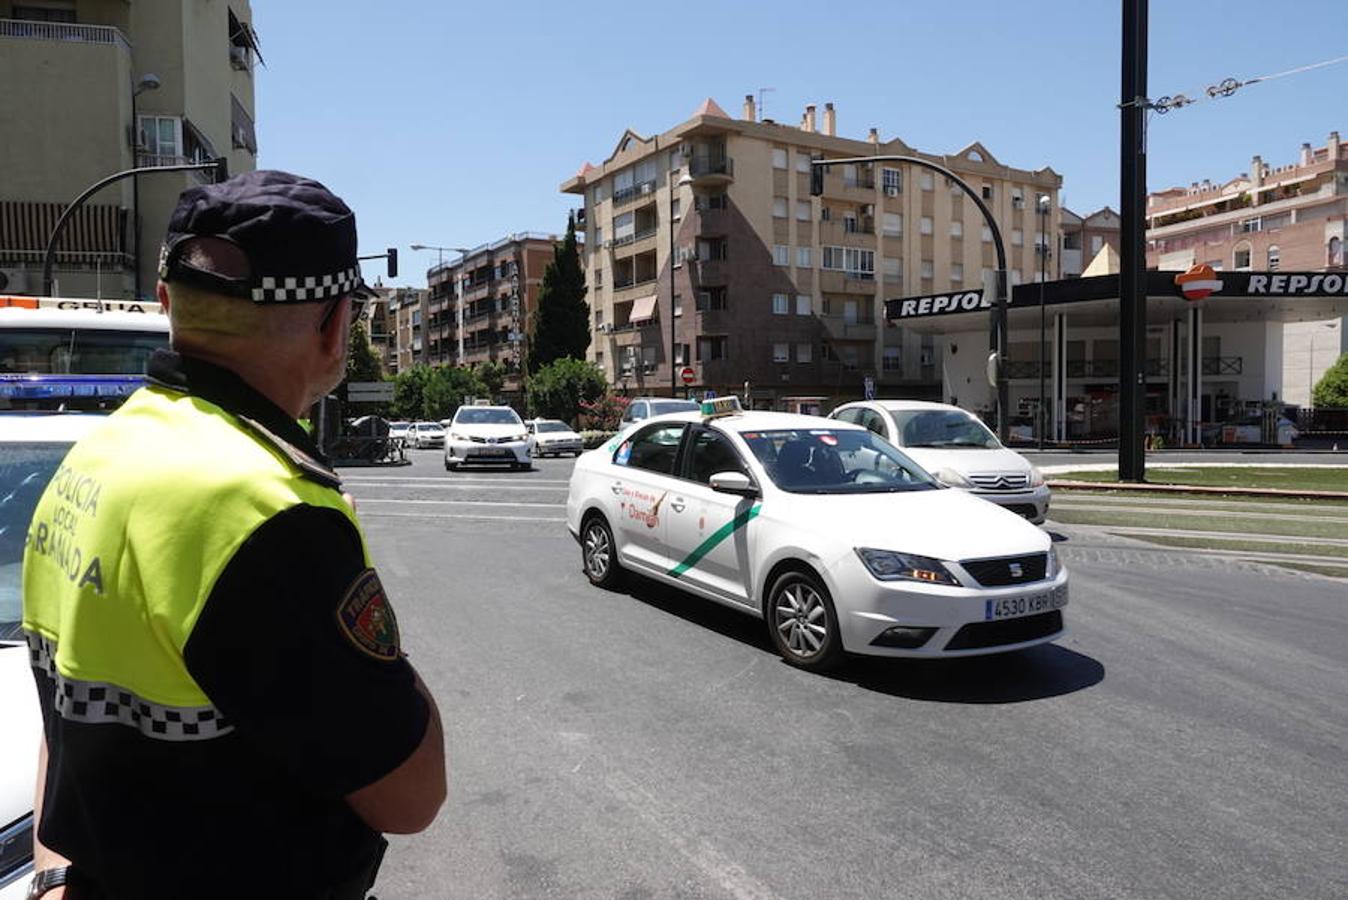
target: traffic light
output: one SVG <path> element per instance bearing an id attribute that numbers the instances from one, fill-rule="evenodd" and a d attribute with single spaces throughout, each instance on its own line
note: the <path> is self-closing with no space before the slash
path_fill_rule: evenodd
<path id="1" fill-rule="evenodd" d="M 214 183 L 219 184 L 229 179 L 228 161 L 227 157 L 220 156 L 213 159 L 214 169 Z"/>
<path id="2" fill-rule="evenodd" d="M 390 279 L 396 278 L 398 273 L 398 251 L 396 247 L 391 247 L 387 249 L 387 274 Z"/>
<path id="3" fill-rule="evenodd" d="M 811 196 L 821 196 L 824 192 L 824 177 L 828 167 L 826 166 L 817 164 L 817 161 L 822 159 L 822 155 L 817 154 L 812 156 L 812 161 L 810 173 L 810 192 Z"/>

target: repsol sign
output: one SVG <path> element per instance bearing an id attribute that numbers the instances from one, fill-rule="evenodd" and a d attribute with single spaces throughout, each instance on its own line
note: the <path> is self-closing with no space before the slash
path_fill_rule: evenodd
<path id="1" fill-rule="evenodd" d="M 1311 273 L 1261 274 L 1249 273 L 1245 293 L 1254 296 L 1329 296 L 1348 295 L 1348 274 L 1338 273 Z"/>
<path id="2" fill-rule="evenodd" d="M 984 297 L 982 289 L 968 291 L 901 299 L 886 300 L 886 316 L 890 319 L 912 318 L 950 313 L 959 313 L 991 309 L 992 299 Z"/>

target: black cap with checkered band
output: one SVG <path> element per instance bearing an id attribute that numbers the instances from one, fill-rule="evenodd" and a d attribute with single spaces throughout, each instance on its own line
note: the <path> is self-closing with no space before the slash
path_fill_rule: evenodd
<path id="1" fill-rule="evenodd" d="M 171 218 L 160 258 L 159 274 L 162 281 L 193 284 L 212 291 L 264 303 L 322 302 L 349 294 L 362 299 L 373 293 L 363 281 L 357 257 L 357 233 L 354 213 L 338 197 L 317 181 L 277 170 L 259 170 L 238 175 L 222 183 L 192 187 L 184 191 Z M 230 272 L 212 271 L 187 251 L 198 238 L 219 239 L 235 246 L 246 259 L 246 266 Z"/>

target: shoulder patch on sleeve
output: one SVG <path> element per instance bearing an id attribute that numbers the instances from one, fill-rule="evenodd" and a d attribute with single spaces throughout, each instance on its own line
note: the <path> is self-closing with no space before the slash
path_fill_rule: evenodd
<path id="1" fill-rule="evenodd" d="M 238 421 L 260 438 L 270 444 L 287 457 L 300 471 L 301 475 L 327 487 L 337 489 L 341 487 L 340 477 L 329 467 L 294 445 L 279 436 L 254 419 L 241 415 L 236 415 Z"/>
<path id="2" fill-rule="evenodd" d="M 366 655 L 384 661 L 394 661 L 400 657 L 399 633 L 395 615 L 376 572 L 372 567 L 359 574 L 339 603 L 336 612 L 337 626 L 344 636 Z"/>

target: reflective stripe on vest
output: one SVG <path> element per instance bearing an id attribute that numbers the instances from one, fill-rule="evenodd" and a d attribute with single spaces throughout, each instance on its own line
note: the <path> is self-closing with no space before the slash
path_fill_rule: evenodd
<path id="1" fill-rule="evenodd" d="M 64 718 L 137 726 L 147 736 L 183 740 L 203 737 L 203 725 L 216 736 L 229 730 L 186 668 L 182 651 L 217 579 L 242 543 L 265 521 L 300 503 L 340 511 L 360 533 L 356 518 L 338 491 L 307 478 L 287 456 L 212 402 L 158 387 L 141 389 L 71 450 L 39 501 L 27 535 L 23 569 L 24 627 L 35 653 L 46 653 L 63 701 L 57 701 Z M 253 597 L 259 642 L 270 639 L 269 617 L 288 614 L 268 597 Z M 182 724 L 195 724 L 198 734 L 189 736 Z"/>

